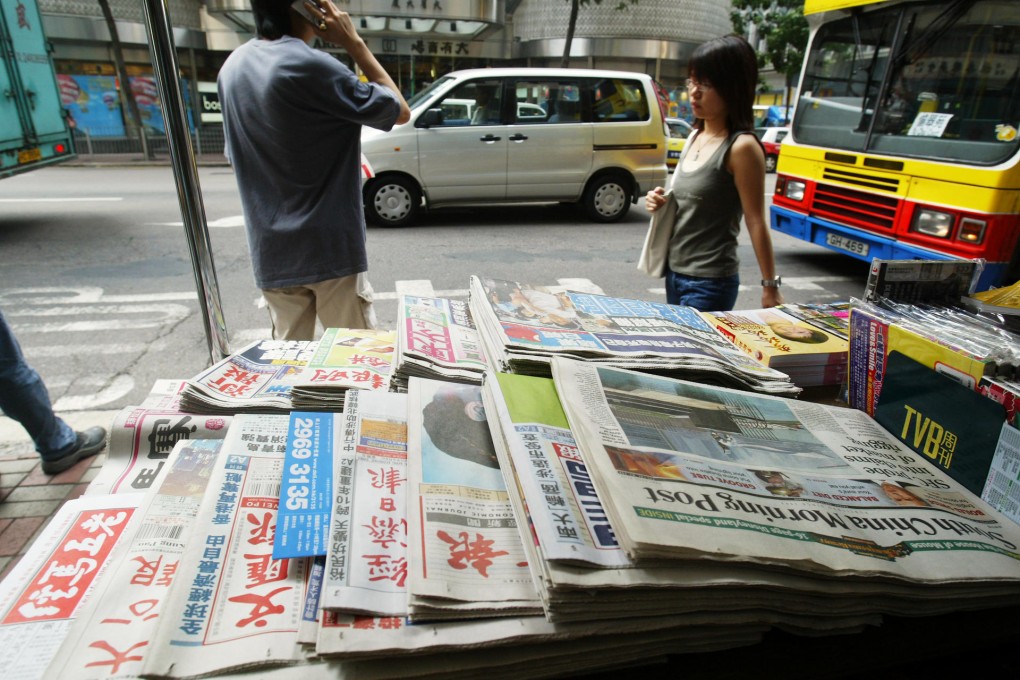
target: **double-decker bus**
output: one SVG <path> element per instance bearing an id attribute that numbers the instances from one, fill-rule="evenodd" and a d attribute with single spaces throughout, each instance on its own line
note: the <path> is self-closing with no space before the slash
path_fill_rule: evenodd
<path id="1" fill-rule="evenodd" d="M 1017 0 L 806 0 L 804 12 L 812 28 L 790 134 L 783 142 L 771 215 L 771 228 L 861 259 L 983 259 L 987 261 L 977 285 L 980 290 L 1017 280 L 1020 221 L 1020 5 Z"/>

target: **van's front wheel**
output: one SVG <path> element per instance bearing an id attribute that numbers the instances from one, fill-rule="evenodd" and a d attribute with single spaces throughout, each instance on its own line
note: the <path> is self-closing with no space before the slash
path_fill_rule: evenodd
<path id="1" fill-rule="evenodd" d="M 627 214 L 632 200 L 632 184 L 626 176 L 619 174 L 608 174 L 593 179 L 586 188 L 581 203 L 583 209 L 592 221 L 606 223 L 619 221 Z"/>
<path id="2" fill-rule="evenodd" d="M 366 214 L 369 222 L 378 226 L 389 227 L 397 227 L 409 225 L 416 218 L 421 202 L 421 193 L 416 184 L 408 178 L 397 176 L 384 176 L 372 179 L 365 189 L 364 199 Z"/>

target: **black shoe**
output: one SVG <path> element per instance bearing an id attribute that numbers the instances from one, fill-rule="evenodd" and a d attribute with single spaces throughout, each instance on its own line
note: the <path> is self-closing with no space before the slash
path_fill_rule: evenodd
<path id="1" fill-rule="evenodd" d="M 60 458 L 53 460 L 42 460 L 42 470 L 45 474 L 52 475 L 65 471 L 81 460 L 99 453 L 106 445 L 106 431 L 103 427 L 95 426 L 81 432 L 77 432 L 77 441 L 74 449 Z"/>

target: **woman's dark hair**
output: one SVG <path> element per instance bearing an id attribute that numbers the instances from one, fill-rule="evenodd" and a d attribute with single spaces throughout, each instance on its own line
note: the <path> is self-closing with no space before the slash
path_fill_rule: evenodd
<path id="1" fill-rule="evenodd" d="M 255 24 L 256 32 L 259 37 L 274 40 L 278 39 L 289 33 L 291 29 L 291 16 L 290 7 L 292 0 L 250 0 Z"/>
<path id="2" fill-rule="evenodd" d="M 758 78 L 758 68 L 756 55 L 753 49 L 745 39 L 736 35 L 728 35 L 705 42 L 697 47 L 689 60 L 688 74 L 691 79 L 709 82 L 727 106 L 726 126 L 730 133 L 753 130 L 753 104 Z M 702 129 L 703 123 L 699 118 L 695 127 Z"/>

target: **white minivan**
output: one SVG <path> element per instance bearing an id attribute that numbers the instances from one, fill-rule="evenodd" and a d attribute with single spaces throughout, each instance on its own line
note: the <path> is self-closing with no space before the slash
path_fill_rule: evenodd
<path id="1" fill-rule="evenodd" d="M 383 226 L 401 226 L 411 223 L 423 207 L 530 202 L 578 202 L 593 221 L 610 222 L 622 219 L 637 199 L 666 181 L 666 129 L 651 77 L 644 74 L 584 69 L 494 68 L 451 72 L 408 101 L 412 110 L 411 120 L 386 132 L 364 127 L 361 146 L 374 171 L 374 177 L 364 184 L 364 202 L 368 222 Z"/>

